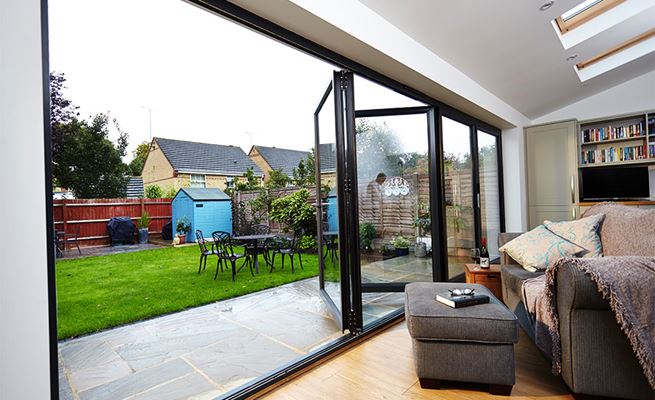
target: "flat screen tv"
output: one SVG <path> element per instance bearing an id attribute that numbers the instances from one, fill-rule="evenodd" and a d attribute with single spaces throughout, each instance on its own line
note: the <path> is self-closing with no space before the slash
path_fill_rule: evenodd
<path id="1" fill-rule="evenodd" d="M 650 197 L 649 178 L 648 166 L 622 166 L 620 167 L 597 167 L 581 169 L 581 200 L 584 201 L 644 199 Z"/>

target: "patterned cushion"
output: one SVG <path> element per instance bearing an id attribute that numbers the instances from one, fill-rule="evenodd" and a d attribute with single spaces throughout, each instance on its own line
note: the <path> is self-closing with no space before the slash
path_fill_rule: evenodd
<path id="1" fill-rule="evenodd" d="M 551 232 L 544 225 L 540 225 L 534 229 L 505 244 L 499 250 L 505 252 L 516 261 L 521 264 L 523 268 L 531 272 L 535 272 L 540 270 L 544 270 L 551 266 L 558 260 L 565 257 L 571 257 L 585 251 L 585 249 Z"/>
<path id="2" fill-rule="evenodd" d="M 603 253 L 602 244 L 599 232 L 599 227 L 604 218 L 604 214 L 598 214 L 573 221 L 554 222 L 548 221 L 544 221 L 545 227 L 552 232 L 587 250 L 581 255 L 584 257 L 602 257 Z"/>

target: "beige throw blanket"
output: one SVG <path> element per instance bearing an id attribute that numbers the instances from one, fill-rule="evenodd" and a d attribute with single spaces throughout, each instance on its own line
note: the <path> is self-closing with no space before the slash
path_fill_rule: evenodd
<path id="1" fill-rule="evenodd" d="M 523 293 L 526 306 L 535 323 L 535 343 L 546 354 L 552 354 L 553 372 L 557 374 L 561 373 L 561 353 L 557 311 L 556 288 L 557 271 L 561 265 L 568 263 L 586 273 L 596 285 L 603 298 L 608 300 L 621 329 L 626 335 L 651 387 L 655 389 L 655 258 L 625 256 L 620 257 L 586 258 L 569 258 L 560 260 L 541 277 L 526 280 L 523 285 Z"/>

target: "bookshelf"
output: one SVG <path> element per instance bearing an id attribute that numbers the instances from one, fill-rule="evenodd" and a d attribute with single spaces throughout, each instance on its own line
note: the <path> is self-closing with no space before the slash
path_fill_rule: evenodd
<path id="1" fill-rule="evenodd" d="M 655 164 L 655 112 L 647 112 L 606 119 L 581 122 L 578 126 L 578 162 L 579 168 L 586 168 L 602 166 L 616 166 L 621 165 L 651 163 Z"/>

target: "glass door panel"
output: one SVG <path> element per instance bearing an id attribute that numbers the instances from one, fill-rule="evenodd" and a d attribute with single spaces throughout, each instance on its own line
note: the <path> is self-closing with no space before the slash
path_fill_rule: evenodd
<path id="1" fill-rule="evenodd" d="M 442 128 L 444 176 L 444 187 L 446 210 L 446 234 L 448 258 L 448 280 L 464 273 L 464 264 L 471 262 L 471 249 L 476 247 L 475 222 L 475 213 L 473 201 L 474 188 L 473 173 L 473 165 L 471 155 L 471 127 L 467 125 L 446 117 L 442 117 Z"/>
<path id="2" fill-rule="evenodd" d="M 498 145 L 498 138 L 486 132 L 478 130 L 477 136 L 479 175 L 479 191 L 481 223 L 481 235 L 482 239 L 486 239 L 487 246 L 491 261 L 499 257 L 497 237 L 501 230 L 500 203 L 499 176 Z"/>
<path id="3" fill-rule="evenodd" d="M 431 252 L 432 248 L 431 236 L 430 195 L 427 124 L 426 113 L 410 115 L 395 115 L 376 117 L 358 118 L 356 126 L 357 168 L 362 283 L 433 281 Z"/>
<path id="4" fill-rule="evenodd" d="M 334 81 L 328 85 L 314 115 L 315 131 L 315 143 L 316 199 L 317 233 L 319 276 L 319 292 L 330 313 L 342 330 L 345 328 L 343 323 L 342 280 L 340 264 L 339 205 L 338 196 L 340 188 L 337 184 L 337 146 L 344 146 L 339 137 L 337 125 L 340 121 L 335 108 L 335 85 Z"/>

